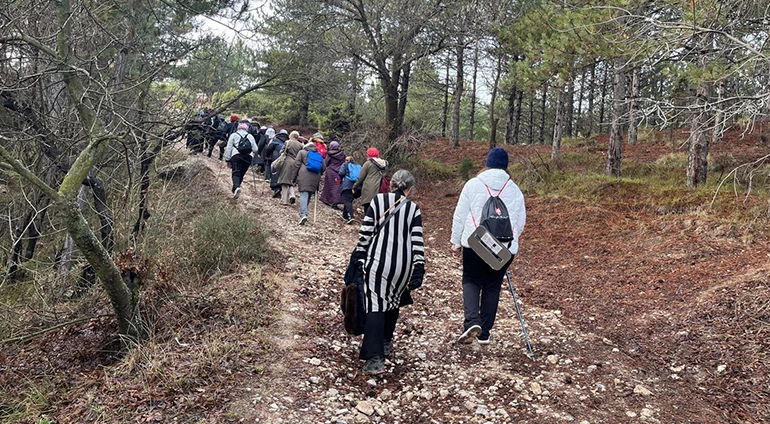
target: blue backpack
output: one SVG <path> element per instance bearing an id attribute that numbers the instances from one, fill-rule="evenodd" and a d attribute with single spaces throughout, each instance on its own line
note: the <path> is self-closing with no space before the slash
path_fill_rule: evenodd
<path id="1" fill-rule="evenodd" d="M 316 174 L 320 174 L 322 170 L 323 162 L 323 158 L 321 154 L 317 152 L 308 151 L 308 157 L 306 167 L 307 170 L 311 172 Z"/>
<path id="2" fill-rule="evenodd" d="M 350 162 L 349 164 L 348 162 L 347 175 L 344 177 L 353 182 L 356 182 L 360 173 L 362 166 L 353 162 Z"/>

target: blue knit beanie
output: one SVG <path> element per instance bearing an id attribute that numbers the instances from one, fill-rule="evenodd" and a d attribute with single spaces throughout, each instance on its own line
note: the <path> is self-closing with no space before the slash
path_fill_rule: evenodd
<path id="1" fill-rule="evenodd" d="M 494 147 L 489 153 L 486 160 L 486 167 L 490 168 L 503 169 L 508 169 L 509 158 L 506 150 L 500 147 Z"/>

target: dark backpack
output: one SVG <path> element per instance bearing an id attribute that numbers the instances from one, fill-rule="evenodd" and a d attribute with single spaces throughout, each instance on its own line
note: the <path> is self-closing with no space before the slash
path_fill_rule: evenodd
<path id="1" fill-rule="evenodd" d="M 320 174 L 322 170 L 323 162 L 323 158 L 321 154 L 317 152 L 309 151 L 308 150 L 306 169 L 311 172 L 316 174 Z"/>
<path id="2" fill-rule="evenodd" d="M 270 159 L 273 160 L 277 160 L 283 148 L 284 144 L 279 140 L 275 139 L 269 143 L 273 145 Z"/>
<path id="3" fill-rule="evenodd" d="M 235 148 L 237 149 L 239 154 L 250 155 L 252 151 L 251 141 L 248 139 L 248 135 L 244 136 L 239 133 L 240 138 L 235 144 Z"/>
<path id="4" fill-rule="evenodd" d="M 379 166 L 374 159 L 371 159 L 373 165 L 380 171 L 381 177 L 378 193 L 386 193 L 390 192 L 390 180 L 391 182 L 390 174 L 390 170 L 388 166 L 382 167 Z"/>
<path id="5" fill-rule="evenodd" d="M 482 209 L 481 219 L 479 225 L 485 227 L 499 242 L 506 243 L 513 240 L 513 232 L 508 211 L 506 205 L 499 196 L 508 183 L 509 179 L 496 195 L 492 195 L 489 187 L 485 185 L 490 196 L 485 203 Z"/>

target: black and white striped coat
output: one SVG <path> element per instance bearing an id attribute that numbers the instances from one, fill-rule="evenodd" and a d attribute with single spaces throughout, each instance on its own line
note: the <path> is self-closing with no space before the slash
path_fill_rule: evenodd
<path id="1" fill-rule="evenodd" d="M 365 253 L 364 266 L 364 306 L 366 312 L 384 312 L 398 308 L 401 296 L 406 288 L 412 273 L 412 267 L 416 264 L 424 264 L 424 249 L 421 212 L 417 204 L 404 197 L 400 207 L 394 207 L 395 213 L 385 224 L 383 228 L 379 228 L 386 217 L 385 213 L 399 198 L 403 197 L 402 193 L 377 194 L 371 202 L 361 227 L 356 252 L 360 257 Z"/>

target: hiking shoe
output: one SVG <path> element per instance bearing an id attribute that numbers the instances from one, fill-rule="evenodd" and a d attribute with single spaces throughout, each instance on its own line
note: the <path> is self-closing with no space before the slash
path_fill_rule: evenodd
<path id="1" fill-rule="evenodd" d="M 464 344 L 470 344 L 473 340 L 478 338 L 482 330 L 479 325 L 474 325 L 470 327 L 458 338 L 457 343 Z"/>
<path id="2" fill-rule="evenodd" d="M 279 192 L 275 192 L 272 197 L 273 198 L 279 198 L 281 197 L 281 193 Z"/>
<path id="3" fill-rule="evenodd" d="M 295 204 L 296 200 L 294 197 L 291 197 L 290 200 L 290 204 Z"/>
<path id="4" fill-rule="evenodd" d="M 392 339 L 391 341 L 385 342 L 384 349 L 384 356 L 386 357 L 390 357 L 393 351 L 393 344 Z"/>
<path id="5" fill-rule="evenodd" d="M 378 356 L 367 360 L 366 361 L 362 368 L 362 371 L 367 374 L 373 374 L 371 375 L 381 374 L 385 372 L 385 366 L 384 368 L 383 358 Z"/>
<path id="6" fill-rule="evenodd" d="M 482 335 L 477 338 L 478 344 L 483 345 L 488 345 L 490 344 L 491 336 L 489 335 L 487 335 L 485 339 Z"/>
<path id="7" fill-rule="evenodd" d="M 239 186 L 238 189 L 237 187 L 233 193 L 232 198 L 237 200 L 240 194 L 241 189 Z"/>
<path id="8" fill-rule="evenodd" d="M 307 218 L 308 217 L 304 216 L 300 218 L 299 225 L 305 225 L 306 221 L 307 223 Z"/>
<path id="9" fill-rule="evenodd" d="M 353 218 L 349 218 L 346 220 L 346 224 L 352 224 L 354 222 Z"/>

